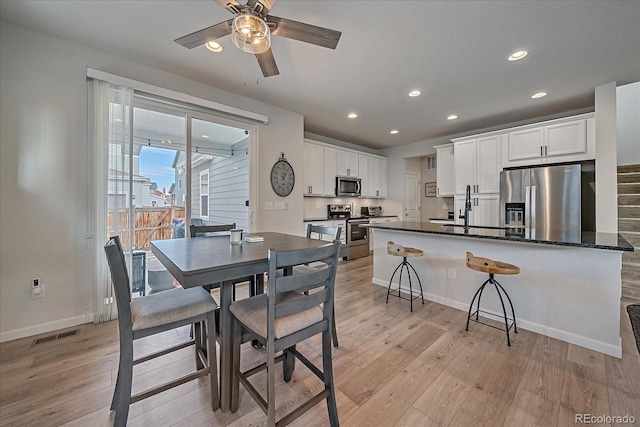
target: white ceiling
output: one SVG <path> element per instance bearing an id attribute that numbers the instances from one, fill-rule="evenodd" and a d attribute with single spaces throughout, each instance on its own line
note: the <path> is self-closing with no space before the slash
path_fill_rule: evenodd
<path id="1" fill-rule="evenodd" d="M 281 75 L 263 79 L 255 59 L 234 48 L 229 37 L 222 38 L 223 53 L 211 54 L 204 46 L 189 50 L 175 43 L 174 39 L 230 18 L 231 14 L 212 1 L 1 1 L 0 19 L 90 47 L 303 114 L 306 131 L 373 148 L 389 147 L 594 106 L 594 87 L 617 80 L 619 85 L 640 81 L 640 1 L 295 1 L 279 0 L 272 10 L 273 15 L 342 31 L 342 37 L 335 51 L 280 37 L 272 37 L 272 49 Z M 505 59 L 515 51 L 524 49 L 530 52 L 522 61 L 510 62 Z M 410 99 L 406 94 L 413 89 L 422 90 L 422 96 Z M 530 95 L 543 90 L 548 96 L 533 101 Z M 345 118 L 350 111 L 360 115 L 355 121 Z M 458 114 L 459 120 L 446 121 L 449 114 Z M 396 136 L 388 133 L 393 128 L 400 130 Z"/>

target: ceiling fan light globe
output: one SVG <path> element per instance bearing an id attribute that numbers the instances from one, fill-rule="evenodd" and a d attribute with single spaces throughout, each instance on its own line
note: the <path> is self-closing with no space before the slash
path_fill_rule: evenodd
<path id="1" fill-rule="evenodd" d="M 243 13 L 235 17 L 232 23 L 232 41 L 236 47 L 243 51 L 250 53 L 257 54 L 266 52 L 270 47 L 270 30 L 265 21 L 255 15 L 248 13 Z"/>

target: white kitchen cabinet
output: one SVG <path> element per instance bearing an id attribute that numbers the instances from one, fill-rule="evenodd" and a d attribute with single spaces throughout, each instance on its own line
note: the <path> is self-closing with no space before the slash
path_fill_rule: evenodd
<path id="1" fill-rule="evenodd" d="M 485 194 L 481 195 L 473 195 L 471 198 L 472 209 L 469 213 L 469 225 L 484 226 L 489 226 L 496 227 L 500 225 L 499 200 L 499 194 Z M 455 207 L 454 216 L 457 224 L 463 224 L 464 220 L 459 218 L 459 215 L 464 214 L 465 204 L 465 195 L 456 195 L 454 202 Z"/>
<path id="2" fill-rule="evenodd" d="M 324 153 L 323 148 L 324 147 L 306 143 L 304 144 L 305 166 L 305 181 L 304 196 L 320 196 L 324 195 Z"/>
<path id="3" fill-rule="evenodd" d="M 304 172 L 304 196 L 312 196 L 335 197 L 336 176 L 352 176 L 361 178 L 361 189 L 362 197 L 373 198 L 386 198 L 386 170 L 387 162 L 386 158 L 352 150 L 341 149 L 331 145 L 306 139 L 304 145 L 305 168 Z"/>
<path id="4" fill-rule="evenodd" d="M 361 197 L 369 197 L 372 190 L 375 185 L 371 185 L 369 170 L 368 168 L 370 156 L 365 155 L 361 154 L 362 155 L 358 155 L 358 167 L 359 175 L 361 179 Z"/>
<path id="5" fill-rule="evenodd" d="M 436 149 L 437 160 L 436 162 L 437 168 L 436 172 L 437 176 L 437 197 L 450 197 L 454 195 L 454 151 L 453 144 L 447 144 L 445 145 L 433 147 Z"/>
<path id="6" fill-rule="evenodd" d="M 344 176 L 359 177 L 358 165 L 359 157 L 357 152 L 348 151 L 344 150 L 336 150 L 337 175 Z"/>
<path id="7" fill-rule="evenodd" d="M 368 159 L 368 189 L 366 197 L 375 198 L 386 198 L 386 183 L 387 179 L 386 172 L 386 168 L 387 160 L 384 158 L 370 156 Z"/>
<path id="8" fill-rule="evenodd" d="M 471 185 L 471 192 L 474 194 L 488 194 L 499 193 L 500 177 L 500 159 L 501 135 L 463 140 L 454 140 L 454 186 L 456 195 L 465 195 L 467 185 Z"/>
<path id="9" fill-rule="evenodd" d="M 502 157 L 502 167 L 515 167 L 532 165 L 590 160 L 595 159 L 595 121 L 593 113 L 550 121 L 508 130 L 504 145 Z"/>
<path id="10" fill-rule="evenodd" d="M 337 173 L 336 158 L 336 149 L 324 146 L 323 148 L 324 152 L 324 161 L 323 184 L 323 191 L 324 195 L 330 197 L 334 197 L 336 193 L 336 177 Z"/>

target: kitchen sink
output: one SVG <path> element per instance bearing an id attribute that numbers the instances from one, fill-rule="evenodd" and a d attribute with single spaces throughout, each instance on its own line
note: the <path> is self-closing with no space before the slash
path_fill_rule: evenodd
<path id="1" fill-rule="evenodd" d="M 472 226 L 468 226 L 469 229 L 490 229 L 501 230 L 505 230 L 508 228 L 507 227 L 487 226 L 479 226 L 476 225 Z M 458 224 L 444 224 L 440 226 L 443 227 L 455 227 L 464 228 L 464 225 Z"/>

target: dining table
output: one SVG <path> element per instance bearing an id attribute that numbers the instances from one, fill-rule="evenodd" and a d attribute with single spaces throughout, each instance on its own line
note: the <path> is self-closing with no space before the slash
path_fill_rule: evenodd
<path id="1" fill-rule="evenodd" d="M 183 288 L 189 288 L 220 283 L 219 310 L 220 376 L 220 407 L 223 412 L 231 411 L 232 357 L 233 346 L 231 305 L 233 301 L 233 280 L 255 274 L 258 291 L 264 288 L 264 275 L 268 270 L 268 254 L 270 249 L 277 251 L 287 251 L 314 248 L 330 244 L 330 242 L 277 232 L 263 232 L 244 235 L 248 237 L 262 236 L 263 241 L 251 242 L 244 241 L 240 244 L 231 244 L 229 235 L 159 240 L 151 241 L 151 251 Z"/>

